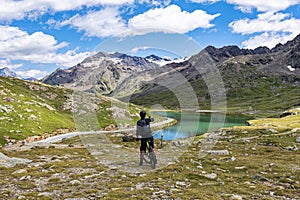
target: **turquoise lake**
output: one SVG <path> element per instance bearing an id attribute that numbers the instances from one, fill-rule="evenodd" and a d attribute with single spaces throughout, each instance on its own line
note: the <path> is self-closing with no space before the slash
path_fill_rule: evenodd
<path id="1" fill-rule="evenodd" d="M 224 115 L 226 114 L 216 113 L 207 114 L 192 112 L 177 113 L 175 112 L 153 112 L 153 113 L 161 116 L 165 116 L 176 119 L 178 123 L 165 129 L 154 132 L 154 138 L 161 138 L 162 134 L 164 140 L 172 140 L 181 138 L 185 138 L 197 135 L 204 133 L 221 128 L 226 127 L 241 126 L 245 125 L 247 118 L 240 118 L 228 116 Z"/>

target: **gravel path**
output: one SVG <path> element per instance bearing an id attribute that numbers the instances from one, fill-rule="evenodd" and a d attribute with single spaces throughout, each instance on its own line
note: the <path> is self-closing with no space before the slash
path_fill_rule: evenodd
<path id="1" fill-rule="evenodd" d="M 97 134 L 106 133 L 112 133 L 125 132 L 129 132 L 134 131 L 137 129 L 134 127 L 132 128 L 118 130 L 108 131 L 97 131 L 79 132 L 74 132 L 58 135 L 47 138 L 46 139 L 30 143 L 31 145 L 35 145 L 45 143 L 53 143 L 66 139 L 81 135 Z M 170 118 L 167 119 L 163 121 L 151 124 L 151 127 L 156 127 L 164 125 L 174 121 L 174 119 Z"/>

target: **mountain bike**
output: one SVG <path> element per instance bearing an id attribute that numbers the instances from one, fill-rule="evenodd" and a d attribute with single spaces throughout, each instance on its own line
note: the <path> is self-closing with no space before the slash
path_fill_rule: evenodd
<path id="1" fill-rule="evenodd" d="M 146 151 L 143 157 L 143 159 L 146 163 L 150 164 L 152 169 L 155 169 L 157 162 L 156 156 L 154 151 L 151 145 L 150 144 L 150 140 L 149 138 L 146 142 L 147 146 Z"/>
<path id="2" fill-rule="evenodd" d="M 155 169 L 157 162 L 156 156 L 154 150 L 150 144 L 150 140 L 151 140 L 150 138 L 146 140 L 146 151 L 144 155 L 143 156 L 143 161 L 144 161 L 149 164 L 150 164 L 152 169 Z M 141 138 L 137 138 L 136 140 L 141 140 Z"/>

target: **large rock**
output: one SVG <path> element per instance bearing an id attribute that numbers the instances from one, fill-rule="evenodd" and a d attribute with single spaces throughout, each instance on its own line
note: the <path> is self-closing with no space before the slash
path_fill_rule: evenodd
<path id="1" fill-rule="evenodd" d="M 253 176 L 253 180 L 257 181 L 268 182 L 269 180 L 263 176 L 258 174 L 256 174 Z"/>
<path id="2" fill-rule="evenodd" d="M 213 173 L 209 174 L 205 174 L 204 176 L 209 179 L 216 179 L 217 178 L 217 174 Z"/>
<path id="3" fill-rule="evenodd" d="M 69 184 L 74 185 L 80 185 L 82 183 L 78 180 L 73 180 L 69 182 L 71 183 Z"/>
<path id="4" fill-rule="evenodd" d="M 107 128 L 106 126 L 104 130 L 107 131 L 111 131 L 116 130 L 116 126 L 113 124 L 108 125 Z"/>
<path id="5" fill-rule="evenodd" d="M 18 164 L 23 164 L 32 162 L 32 161 L 28 159 L 19 158 L 11 157 L 13 158 L 8 157 L 2 153 L 0 153 L 0 166 L 9 167 L 13 167 Z"/>
<path id="6" fill-rule="evenodd" d="M 230 154 L 228 150 L 208 150 L 210 151 L 206 151 L 206 153 L 216 155 L 229 155 Z"/>
<path id="7" fill-rule="evenodd" d="M 123 136 L 122 139 L 123 142 L 128 142 L 135 141 L 135 138 L 131 135 L 127 135 L 129 136 Z"/>
<path id="8" fill-rule="evenodd" d="M 25 169 L 20 169 L 15 171 L 11 174 L 18 174 L 27 173 L 27 170 Z"/>
<path id="9" fill-rule="evenodd" d="M 235 194 L 231 196 L 230 199 L 231 200 L 241 200 L 244 198 L 240 195 Z"/>
<path id="10" fill-rule="evenodd" d="M 171 144 L 176 147 L 185 146 L 190 146 L 190 142 L 187 140 L 174 140 L 174 142 L 173 140 Z"/>

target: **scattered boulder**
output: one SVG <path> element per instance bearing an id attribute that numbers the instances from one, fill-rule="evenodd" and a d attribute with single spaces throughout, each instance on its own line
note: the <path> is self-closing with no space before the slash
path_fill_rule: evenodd
<path id="1" fill-rule="evenodd" d="M 269 180 L 261 175 L 257 174 L 256 173 L 253 177 L 253 180 L 257 181 L 268 182 L 269 182 Z"/>
<path id="2" fill-rule="evenodd" d="M 80 185 L 82 183 L 78 180 L 73 180 L 69 182 L 71 183 L 69 184 L 74 185 Z"/>
<path id="3" fill-rule="evenodd" d="M 7 97 L 2 100 L 5 100 L 7 102 L 13 102 L 14 100 L 14 99 L 10 97 Z"/>
<path id="4" fill-rule="evenodd" d="M 254 123 L 250 121 L 246 121 L 245 124 L 247 126 L 252 126 L 253 124 Z"/>
<path id="5" fill-rule="evenodd" d="M 228 150 L 208 150 L 210 151 L 206 151 L 206 153 L 216 155 L 221 155 L 225 156 L 230 154 Z"/>
<path id="6" fill-rule="evenodd" d="M 277 133 L 279 132 L 275 129 L 269 128 L 271 129 L 268 129 L 266 130 L 272 133 Z"/>
<path id="7" fill-rule="evenodd" d="M 190 184 L 185 183 L 187 182 L 180 181 L 176 181 L 176 185 L 179 186 L 184 187 L 186 187 Z"/>
<path id="8" fill-rule="evenodd" d="M 28 118 L 29 121 L 33 121 L 37 119 L 38 117 L 33 114 L 31 114 Z"/>
<path id="9" fill-rule="evenodd" d="M 6 167 L 13 167 L 18 164 L 23 164 L 32 162 L 31 160 L 27 159 L 20 158 L 16 158 L 12 157 L 13 158 L 8 157 L 2 153 L 0 153 L 0 165 Z"/>
<path id="10" fill-rule="evenodd" d="M 296 140 L 297 143 L 300 143 L 300 138 L 299 136 Z"/>
<path id="11" fill-rule="evenodd" d="M 141 182 L 143 183 L 139 183 L 136 185 L 136 189 L 139 190 L 143 189 L 143 188 L 145 185 L 145 183 Z"/>
<path id="12" fill-rule="evenodd" d="M 292 151 L 297 151 L 298 149 L 295 144 L 294 146 L 290 146 L 284 147 L 285 150 Z"/>
<path id="13" fill-rule="evenodd" d="M 280 114 L 279 118 L 287 117 L 288 116 L 292 115 L 292 113 L 287 111 L 288 112 L 282 112 L 284 113 Z"/>
<path id="14" fill-rule="evenodd" d="M 121 133 L 115 133 L 117 134 L 112 134 L 111 137 L 123 137 L 125 135 Z"/>
<path id="15" fill-rule="evenodd" d="M 235 169 L 240 170 L 248 168 L 245 166 L 239 166 L 241 167 L 235 167 Z"/>
<path id="16" fill-rule="evenodd" d="M 171 144 L 176 147 L 185 146 L 189 146 L 190 144 L 190 142 L 185 140 L 175 140 L 174 142 L 173 140 Z"/>
<path id="17" fill-rule="evenodd" d="M 123 136 L 122 139 L 123 142 L 130 142 L 135 140 L 135 138 L 131 135 L 127 135 L 129 136 Z"/>
<path id="18" fill-rule="evenodd" d="M 20 181 L 27 180 L 31 180 L 31 176 L 22 176 L 20 179 Z M 27 170 L 26 171 L 27 173 Z"/>
<path id="19" fill-rule="evenodd" d="M 204 176 L 209 179 L 216 179 L 217 178 L 217 174 L 213 173 L 209 174 L 205 174 Z"/>
<path id="20" fill-rule="evenodd" d="M 236 159 L 233 155 L 232 157 L 227 160 L 229 161 L 235 161 Z"/>
<path id="21" fill-rule="evenodd" d="M 105 131 L 111 131 L 116 130 L 116 126 L 113 124 L 111 124 L 104 128 Z"/>
<path id="22" fill-rule="evenodd" d="M 20 169 L 15 171 L 11 174 L 16 174 L 27 173 L 27 170 L 25 169 Z"/>
<path id="23" fill-rule="evenodd" d="M 13 112 L 15 112 L 14 108 L 12 107 L 14 106 L 8 105 L 0 105 L 0 112 L 8 113 Z"/>
<path id="24" fill-rule="evenodd" d="M 231 200 L 242 200 L 243 199 L 242 196 L 235 194 L 231 196 L 230 199 Z"/>
<path id="25" fill-rule="evenodd" d="M 1 90 L 0 91 L 0 96 L 4 96 L 8 94 L 4 91 L 2 90 Z"/>
<path id="26" fill-rule="evenodd" d="M 41 192 L 43 193 L 39 193 L 38 196 L 39 197 L 49 197 L 53 194 L 49 192 Z"/>

